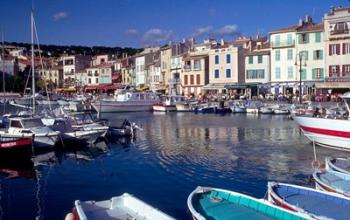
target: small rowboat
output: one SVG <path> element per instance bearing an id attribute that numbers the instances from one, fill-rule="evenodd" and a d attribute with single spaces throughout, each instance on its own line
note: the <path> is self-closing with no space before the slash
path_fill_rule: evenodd
<path id="1" fill-rule="evenodd" d="M 188 207 L 192 215 L 195 220 L 206 220 L 204 219 L 213 220 L 215 219 L 220 220 L 247 219 L 278 219 L 282 220 L 291 219 L 295 220 L 310 219 L 306 214 L 292 212 L 274 205 L 266 201 L 257 199 L 246 195 L 231 191 L 221 189 L 205 187 L 198 187 L 188 196 L 187 203 Z"/>
<path id="2" fill-rule="evenodd" d="M 109 200 L 101 201 L 97 202 L 93 201 L 80 202 L 79 200 L 75 201 L 75 207 L 73 211 L 73 219 L 76 220 L 101 220 L 99 219 L 108 220 L 116 219 L 125 220 L 139 219 L 146 220 L 175 220 L 172 217 L 153 207 L 133 196 L 125 192 L 123 195 L 117 197 L 113 197 Z"/>
<path id="3" fill-rule="evenodd" d="M 350 158 L 335 158 L 333 159 L 329 157 L 326 157 L 325 160 L 325 165 L 327 170 L 332 170 L 336 171 L 350 175 Z"/>
<path id="4" fill-rule="evenodd" d="M 288 184 L 269 182 L 268 185 L 268 200 L 274 204 L 286 209 L 297 212 L 304 213 L 310 216 L 310 218 L 323 219 L 349 219 L 350 213 L 350 199 L 335 193 L 324 192 L 309 188 L 305 187 Z"/>
<path id="5" fill-rule="evenodd" d="M 350 175 L 349 175 L 335 171 L 327 170 L 325 171 L 317 171 L 313 173 L 313 177 L 315 181 L 316 185 L 316 189 L 318 189 L 324 191 L 332 192 L 341 194 L 347 197 L 350 197 Z"/>

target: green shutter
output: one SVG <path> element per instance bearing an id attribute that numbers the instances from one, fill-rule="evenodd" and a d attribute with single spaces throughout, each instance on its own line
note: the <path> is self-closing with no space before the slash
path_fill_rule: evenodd
<path id="1" fill-rule="evenodd" d="M 302 44 L 302 35 L 300 33 L 298 36 L 298 43 L 301 44 Z"/>
<path id="2" fill-rule="evenodd" d="M 315 42 L 317 43 L 321 42 L 321 32 L 316 32 L 315 35 Z"/>
<path id="3" fill-rule="evenodd" d="M 315 70 L 317 70 L 313 68 L 312 71 L 312 78 L 314 81 L 315 77 Z"/>
<path id="4" fill-rule="evenodd" d="M 305 53 L 305 60 L 308 60 L 308 51 L 303 52 Z"/>
<path id="5" fill-rule="evenodd" d="M 309 35 L 311 34 L 307 33 L 306 34 L 306 43 L 309 43 Z"/>
<path id="6" fill-rule="evenodd" d="M 322 61 L 323 57 L 323 50 L 320 50 L 320 58 Z"/>
<path id="7" fill-rule="evenodd" d="M 314 50 L 313 53 L 313 60 L 317 60 L 316 53 L 317 55 L 317 50 Z"/>
<path id="8" fill-rule="evenodd" d="M 320 68 L 320 79 L 324 79 L 324 69 L 322 68 Z"/>
<path id="9" fill-rule="evenodd" d="M 307 74 L 306 69 L 303 69 L 302 72 L 302 80 L 306 80 L 307 76 L 306 78 Z"/>

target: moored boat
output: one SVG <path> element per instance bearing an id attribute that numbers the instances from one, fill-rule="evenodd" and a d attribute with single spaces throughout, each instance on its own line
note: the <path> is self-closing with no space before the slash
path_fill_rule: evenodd
<path id="1" fill-rule="evenodd" d="M 259 110 L 259 114 L 272 114 L 273 113 L 273 109 L 271 107 L 263 106 L 264 107 L 260 107 Z"/>
<path id="2" fill-rule="evenodd" d="M 317 189 L 330 192 L 337 193 L 341 194 L 347 197 L 350 197 L 350 175 L 338 172 L 336 171 L 327 170 L 323 171 L 316 171 L 313 173 L 313 177 L 315 181 L 316 186 L 316 190 Z"/>
<path id="3" fill-rule="evenodd" d="M 96 111 L 103 113 L 106 112 L 130 112 L 147 111 L 151 111 L 154 105 L 160 102 L 158 95 L 156 93 L 148 92 L 135 92 L 127 91 L 123 90 L 115 94 L 114 97 L 105 98 L 101 98 L 101 99 L 93 103 L 92 104 Z"/>
<path id="4" fill-rule="evenodd" d="M 109 200 L 94 202 L 96 201 L 88 201 L 84 202 L 78 201 L 80 200 L 75 201 L 75 207 L 73 211 L 74 220 L 98 220 L 102 219 L 107 220 L 117 219 L 124 220 L 134 219 L 151 220 L 174 220 L 174 218 L 155 208 L 135 197 L 125 192 L 123 195 L 117 197 L 113 197 Z"/>
<path id="5" fill-rule="evenodd" d="M 24 136 L 4 134 L 0 134 L 0 157 L 2 161 L 5 160 L 14 160 L 18 157 L 26 156 L 30 154 L 31 154 L 34 137 L 30 135 L 24 135 Z"/>
<path id="6" fill-rule="evenodd" d="M 350 175 L 350 158 L 336 158 L 326 157 L 325 160 L 325 166 L 327 170 L 332 170 L 336 171 Z"/>
<path id="7" fill-rule="evenodd" d="M 350 150 L 350 120 L 348 120 L 348 117 L 316 117 L 298 116 L 293 117 L 293 118 L 299 126 L 305 136 L 312 141 L 321 146 L 325 147 L 338 149 L 343 150 Z M 348 92 L 343 95 L 342 97 L 349 112 L 350 93 Z"/>
<path id="8" fill-rule="evenodd" d="M 289 210 L 306 214 L 311 218 L 322 219 L 348 219 L 350 215 L 350 199 L 345 197 L 338 194 L 325 192 L 305 187 L 289 184 L 280 183 L 272 182 L 268 182 L 268 200 L 273 203 L 281 207 Z"/>
<path id="9" fill-rule="evenodd" d="M 216 219 L 220 220 L 227 219 L 310 219 L 307 215 L 300 213 L 295 213 L 273 205 L 267 201 L 261 200 L 239 193 L 227 190 L 207 187 L 198 187 L 188 196 L 187 203 L 188 207 L 194 219 L 198 220 L 211 219 Z"/>

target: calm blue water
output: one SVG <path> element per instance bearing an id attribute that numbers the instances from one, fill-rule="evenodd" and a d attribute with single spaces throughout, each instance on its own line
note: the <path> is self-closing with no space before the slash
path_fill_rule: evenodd
<path id="1" fill-rule="evenodd" d="M 48 164 L 33 168 L 31 164 L 14 167 L 14 165 L 2 165 L 0 183 L 0 218 L 5 219 L 35 219 L 38 215 L 42 219 L 63 219 L 66 213 L 72 211 L 74 200 L 105 200 L 126 192 L 130 193 L 178 219 L 191 219 L 187 209 L 187 196 L 197 185 L 219 187 L 237 191 L 258 197 L 263 197 L 266 191 L 267 180 L 273 180 L 310 186 L 309 177 L 312 172 L 311 163 L 313 159 L 312 145 L 302 136 L 293 121 L 288 120 L 286 116 L 274 116 L 270 115 L 254 116 L 234 114 L 222 116 L 211 114 L 174 113 L 166 114 L 140 113 L 128 114 L 104 114 L 103 118 L 109 118 L 113 123 L 124 117 L 142 126 L 144 130 L 138 133 L 136 139 L 132 142 L 124 140 L 110 140 L 108 144 L 100 143 L 95 147 L 85 151 L 67 152 L 58 151 L 38 156 L 37 161 L 45 157 L 51 158 Z M 338 156 L 349 156 L 348 154 L 332 150 L 317 148 L 318 157 L 322 160 L 325 155 Z"/>

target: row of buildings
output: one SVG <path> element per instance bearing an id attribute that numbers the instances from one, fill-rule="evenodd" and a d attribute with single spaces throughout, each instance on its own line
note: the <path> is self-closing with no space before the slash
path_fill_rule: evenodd
<path id="1" fill-rule="evenodd" d="M 189 39 L 159 47 L 146 48 L 141 52 L 132 56 L 123 55 L 123 57 L 118 59 L 109 55 L 101 55 L 93 57 L 80 55 L 64 56 L 55 61 L 49 62 L 44 69 L 39 72 L 41 78 L 47 82 L 52 82 L 56 87 L 63 88 L 72 86 L 93 90 L 113 88 L 112 84 L 133 86 L 142 89 L 162 91 L 169 94 L 195 95 L 228 93 L 245 94 L 251 96 L 270 93 L 275 94 L 298 94 L 300 90 L 306 94 L 344 92 L 350 88 L 350 8 L 331 8 L 329 12 L 324 15 L 322 22 L 316 24 L 309 15 L 304 17 L 293 25 L 269 32 L 269 37 L 239 37 L 231 42 L 219 41 L 212 39 L 205 40 L 201 43 L 197 43 L 194 39 Z"/>

